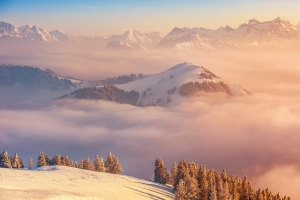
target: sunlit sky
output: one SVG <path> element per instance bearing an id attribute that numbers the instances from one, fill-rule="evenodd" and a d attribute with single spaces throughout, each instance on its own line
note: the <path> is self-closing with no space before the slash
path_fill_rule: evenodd
<path id="1" fill-rule="evenodd" d="M 237 27 L 241 24 L 246 22 L 250 19 L 255 18 L 265 21 L 272 20 L 279 16 L 296 24 L 300 23 L 300 0 L 203 0 L 120 0 L 37 0 L 0 0 L 0 21 L 8 22 L 18 26 L 29 24 L 39 26 L 49 31 L 56 29 L 75 35 L 85 35 L 89 36 L 98 35 L 103 35 L 120 34 L 131 28 L 139 30 L 159 31 L 167 34 L 173 27 L 203 27 L 212 29 L 216 29 L 227 24 L 233 27 Z"/>

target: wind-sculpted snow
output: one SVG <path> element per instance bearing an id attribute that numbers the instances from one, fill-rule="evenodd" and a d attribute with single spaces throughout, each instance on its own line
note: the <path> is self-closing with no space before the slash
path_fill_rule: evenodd
<path id="1" fill-rule="evenodd" d="M 110 174 L 106 173 L 88 171 L 69 167 L 55 166 L 50 167 L 43 167 L 32 170 L 9 170 L 0 168 L 1 179 L 0 180 L 0 200 L 33 200 L 31 199 L 49 200 L 122 200 L 126 199 L 131 200 L 163 199 L 169 200 L 174 199 L 174 195 L 170 187 L 162 185 L 149 181 L 127 176 Z"/>

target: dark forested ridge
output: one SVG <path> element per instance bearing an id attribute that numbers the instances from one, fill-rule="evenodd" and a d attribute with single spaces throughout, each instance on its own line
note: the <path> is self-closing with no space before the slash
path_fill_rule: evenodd
<path id="1" fill-rule="evenodd" d="M 0 68 L 0 86 L 10 86 L 16 84 L 20 84 L 25 86 L 37 88 L 42 89 L 48 89 L 57 90 L 61 89 L 64 90 L 68 90 L 72 88 L 76 88 L 76 85 L 69 80 L 67 79 L 61 78 L 54 72 L 48 69 L 44 70 L 41 70 L 41 69 L 28 66 L 19 66 L 5 65 L 1 65 Z"/>
<path id="2" fill-rule="evenodd" d="M 181 95 L 186 96 L 192 95 L 200 91 L 207 92 L 213 92 L 211 93 L 218 92 L 224 92 L 231 96 L 233 95 L 233 93 L 228 84 L 227 84 L 223 82 L 204 81 L 202 82 L 190 82 L 186 83 L 181 86 L 179 91 Z"/>
<path id="3" fill-rule="evenodd" d="M 279 193 L 273 194 L 268 188 L 255 190 L 251 185 L 246 176 L 242 179 L 233 175 L 227 176 L 226 172 L 223 168 L 221 175 L 213 169 L 206 169 L 206 166 L 199 165 L 192 162 L 188 163 L 182 158 L 177 166 L 176 161 L 172 167 L 170 174 L 168 173 L 163 160 L 159 158 L 155 160 L 154 181 L 163 184 L 169 184 L 173 186 L 175 193 L 175 200 L 291 200 L 291 198 L 286 196 L 282 197 Z"/>
<path id="4" fill-rule="evenodd" d="M 125 104 L 137 105 L 137 104 L 139 97 L 139 93 L 135 91 L 125 92 L 126 91 L 120 89 L 115 86 L 111 85 L 107 85 L 102 87 L 84 88 L 76 90 L 70 94 L 76 98 L 81 99 L 98 99 L 116 102 L 118 103 Z"/>
<path id="5" fill-rule="evenodd" d="M 102 85 L 106 85 L 123 84 L 128 83 L 133 81 L 148 77 L 150 75 L 144 74 L 132 74 L 128 75 L 124 75 L 111 78 L 108 78 L 100 81 L 100 82 Z"/>

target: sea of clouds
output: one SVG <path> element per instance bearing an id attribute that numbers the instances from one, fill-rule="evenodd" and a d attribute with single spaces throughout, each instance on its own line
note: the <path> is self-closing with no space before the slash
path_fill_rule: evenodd
<path id="1" fill-rule="evenodd" d="M 66 99 L 55 101 L 54 94 L 49 95 L 47 91 L 32 92 L 28 94 L 22 87 L 0 88 L 0 143 L 1 151 L 7 150 L 12 156 L 16 151 L 26 162 L 31 156 L 36 163 L 39 152 L 43 151 L 51 157 L 56 154 L 69 155 L 75 162 L 82 158 L 98 155 L 105 157 L 109 152 L 113 152 L 119 158 L 124 170 L 123 174 L 135 176 L 147 179 L 153 176 L 155 158 L 161 157 L 169 169 L 174 161 L 178 162 L 181 157 L 220 171 L 225 168 L 228 174 L 247 176 L 257 189 L 269 187 L 273 191 L 289 195 L 295 199 L 300 198 L 297 190 L 300 186 L 300 161 L 299 157 L 300 131 L 300 66 L 297 54 L 289 52 L 193 52 L 173 52 L 163 53 L 159 51 L 144 52 L 92 51 L 71 51 L 64 49 L 59 51 L 49 50 L 26 52 L 20 50 L 6 51 L 2 49 L 0 53 L 1 61 L 5 64 L 19 64 L 51 69 L 60 74 L 92 80 L 133 73 L 155 74 L 186 61 L 205 67 L 226 80 L 241 85 L 252 92 L 252 96 L 236 97 L 228 97 L 223 94 L 204 95 L 188 98 L 179 98 L 170 108 L 154 107 L 143 108 L 103 101 L 97 101 Z"/>

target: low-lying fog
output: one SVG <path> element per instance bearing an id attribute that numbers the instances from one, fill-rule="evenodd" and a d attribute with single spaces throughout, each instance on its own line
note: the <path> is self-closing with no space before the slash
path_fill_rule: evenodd
<path id="1" fill-rule="evenodd" d="M 14 88 L 10 94 L 6 88 L 1 88 L 0 116 L 0 141 L 1 151 L 7 150 L 12 155 L 16 152 L 24 159 L 25 164 L 31 155 L 36 163 L 39 152 L 43 151 L 50 156 L 57 154 L 68 155 L 72 159 L 77 161 L 81 158 L 92 157 L 98 154 L 105 157 L 109 151 L 118 156 L 123 167 L 123 174 L 146 178 L 153 176 L 155 158 L 160 157 L 166 162 L 169 169 L 174 161 L 178 162 L 181 157 L 218 170 L 226 169 L 227 173 L 241 176 L 247 175 L 255 187 L 268 187 L 273 191 L 289 195 L 294 199 L 299 199 L 300 177 L 300 150 L 298 146 L 300 142 L 300 59 L 297 53 L 289 51 L 205 52 L 178 52 L 147 51 L 131 52 L 95 50 L 76 50 L 50 48 L 38 51 L 34 48 L 30 51 L 0 48 L 0 56 L 1 64 L 10 64 L 29 65 L 42 68 L 49 68 L 62 75 L 92 80 L 133 73 L 144 73 L 151 74 L 158 73 L 186 61 L 203 66 L 224 79 L 242 86 L 253 93 L 251 96 L 231 98 L 219 94 L 179 99 L 172 108 L 151 107 L 142 108 L 102 101 L 73 100 L 67 99 L 40 104 L 34 101 L 21 99 L 25 92 L 19 94 L 20 88 Z"/>

